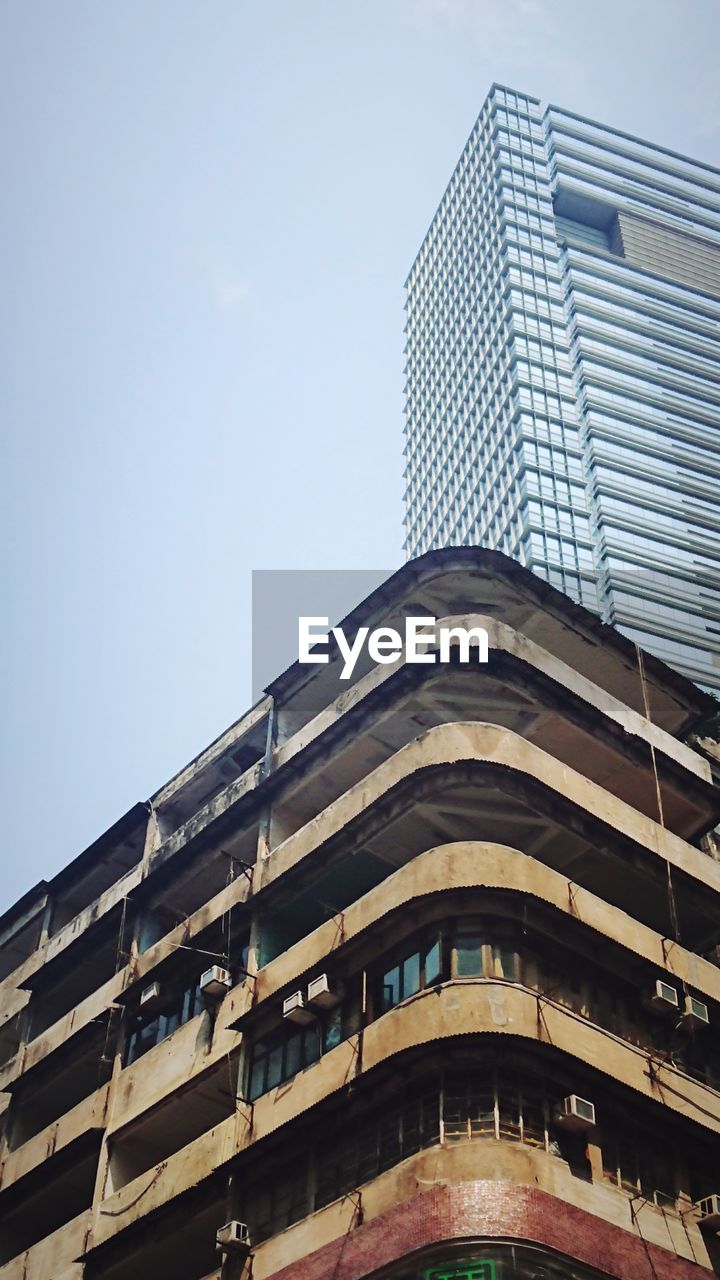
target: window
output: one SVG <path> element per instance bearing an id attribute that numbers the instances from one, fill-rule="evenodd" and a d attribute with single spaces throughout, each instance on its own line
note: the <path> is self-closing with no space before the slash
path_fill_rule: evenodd
<path id="1" fill-rule="evenodd" d="M 439 1141 L 439 1120 L 440 1110 L 439 1089 L 417 1093 L 378 1116 L 369 1115 L 366 1123 L 358 1123 L 349 1136 L 319 1149 L 317 1155 L 317 1184 L 314 1208 L 322 1207 L 423 1148 Z"/>
<path id="2" fill-rule="evenodd" d="M 405 1085 L 402 1097 L 396 1093 L 379 1102 L 377 1096 L 365 1095 L 375 1109 L 368 1109 L 362 1095 L 343 1112 L 305 1129 L 295 1143 L 299 1156 L 286 1166 L 249 1166 L 245 1194 L 240 1194 L 238 1216 L 249 1224 L 252 1240 L 258 1243 L 299 1219 L 352 1192 L 384 1171 L 428 1147 L 465 1141 L 498 1141 L 519 1143 L 567 1162 L 575 1176 L 591 1178 L 584 1137 L 566 1132 L 555 1120 L 561 1097 L 569 1091 L 569 1080 L 547 1080 L 547 1091 L 534 1063 L 511 1061 L 495 1064 L 485 1057 L 446 1076 L 438 1075 Z M 663 1208 L 674 1207 L 678 1172 L 671 1136 L 664 1147 L 658 1140 L 649 1112 L 643 1129 L 618 1112 L 610 1096 L 597 1097 L 598 1110 L 609 1127 L 602 1132 L 603 1177 L 618 1189 Z M 707 1146 L 705 1155 L 693 1148 L 691 1166 L 701 1171 L 701 1180 L 692 1189 L 695 1197 L 712 1189 L 716 1161 Z M 310 1133 L 321 1135 L 314 1144 Z"/>
<path id="3" fill-rule="evenodd" d="M 454 950 L 455 962 L 455 976 L 459 977 L 472 976 L 483 976 L 484 970 L 484 957 L 485 933 L 472 928 L 461 927 L 457 933 Z"/>
<path id="4" fill-rule="evenodd" d="M 372 1113 L 363 1119 L 356 1119 L 350 1133 L 321 1146 L 288 1168 L 260 1181 L 241 1202 L 242 1217 L 249 1223 L 252 1241 L 259 1242 L 280 1231 L 300 1218 L 344 1195 L 423 1148 L 439 1141 L 439 1090 L 438 1086 L 426 1092 L 417 1092 L 412 1096 L 387 1108 L 379 1114 Z"/>
<path id="5" fill-rule="evenodd" d="M 349 1015 L 347 1003 L 334 1009 L 308 1026 L 288 1028 L 285 1024 L 274 1033 L 257 1041 L 252 1048 L 248 1087 L 248 1099 L 253 1100 L 285 1081 L 316 1061 L 325 1053 L 333 1049 L 356 1030 L 355 1020 Z"/>
<path id="6" fill-rule="evenodd" d="M 375 985 L 375 1008 L 378 1014 L 386 1012 L 404 1000 L 441 979 L 442 961 L 441 938 L 435 935 L 386 970 Z"/>
<path id="7" fill-rule="evenodd" d="M 300 1161 L 300 1170 L 283 1171 L 278 1177 L 264 1180 L 258 1189 L 249 1193 L 243 1207 L 243 1212 L 251 1228 L 251 1238 L 254 1242 L 264 1240 L 307 1215 L 311 1211 L 308 1201 L 308 1179 L 304 1161 Z"/>
<path id="8" fill-rule="evenodd" d="M 299 1028 L 289 1035 L 284 1027 L 274 1036 L 260 1040 L 253 1046 L 250 1072 L 249 1097 L 252 1100 L 290 1078 L 300 1070 L 319 1059 L 321 1052 L 320 1027 L 318 1023 L 307 1027 Z"/>
<path id="9" fill-rule="evenodd" d="M 511 1071 L 504 1070 L 498 1073 L 491 1069 L 486 1072 L 486 1079 L 478 1081 L 465 1075 L 448 1077 L 445 1081 L 442 1096 L 443 1139 L 449 1143 L 465 1140 L 492 1139 L 521 1143 L 569 1159 L 572 1137 L 557 1130 L 553 1118 L 558 1102 L 560 1086 L 548 1097 L 541 1086 L 530 1082 Z"/>
<path id="10" fill-rule="evenodd" d="M 519 979 L 519 966 L 518 957 L 511 939 L 489 942 L 490 926 L 460 925 L 455 935 L 453 976 L 460 978 L 465 977 L 492 977 L 515 981 Z M 495 926 L 492 932 L 497 936 L 502 934 L 502 927 Z"/>
<path id="11" fill-rule="evenodd" d="M 486 1090 L 472 1085 L 468 1086 L 466 1081 L 450 1080 L 445 1087 L 443 1097 L 443 1116 L 445 1141 L 451 1142 L 474 1137 L 483 1137 L 496 1138 L 495 1104 L 494 1089 L 492 1085 Z"/>
<path id="12" fill-rule="evenodd" d="M 631 1196 L 641 1196 L 649 1202 L 662 1207 L 674 1207 L 676 1198 L 674 1162 L 670 1148 L 661 1148 L 646 1135 L 638 1136 L 629 1123 L 626 1132 L 619 1136 L 604 1136 L 602 1146 L 603 1177 Z"/>
<path id="13" fill-rule="evenodd" d="M 169 1036 L 182 1025 L 196 1016 L 202 1011 L 203 1005 L 202 997 L 197 979 L 184 989 L 170 989 L 164 998 L 160 1009 L 155 1008 L 144 1016 L 141 1011 L 136 1015 L 134 1028 L 131 1032 L 126 1045 L 124 1066 L 128 1066 Z"/>

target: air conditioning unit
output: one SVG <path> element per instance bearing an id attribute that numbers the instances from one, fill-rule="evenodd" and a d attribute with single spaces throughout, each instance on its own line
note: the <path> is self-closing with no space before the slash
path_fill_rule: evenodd
<path id="1" fill-rule="evenodd" d="M 230 974 L 228 970 L 218 965 L 213 965 L 202 974 L 199 985 L 203 995 L 213 999 L 222 998 L 230 988 L 232 984 Z"/>
<path id="2" fill-rule="evenodd" d="M 150 1008 L 160 1000 L 161 996 L 161 987 L 158 982 L 154 982 L 141 991 L 139 1003 L 141 1008 L 146 1009 Z"/>
<path id="3" fill-rule="evenodd" d="M 562 1101 L 560 1113 L 557 1118 L 559 1123 L 566 1129 L 573 1131 L 582 1131 L 594 1126 L 596 1122 L 595 1117 L 595 1107 L 592 1103 L 575 1095 L 569 1095 Z"/>
<path id="4" fill-rule="evenodd" d="M 330 1009 L 336 1006 L 342 1000 L 343 992 L 341 984 L 330 979 L 327 974 L 322 974 L 310 981 L 307 990 L 307 1004 L 319 1009 Z"/>
<path id="5" fill-rule="evenodd" d="M 679 1011 L 679 997 L 676 988 L 663 980 L 658 979 L 648 1001 L 651 1008 L 660 1013 L 670 1013 Z"/>
<path id="6" fill-rule="evenodd" d="M 224 1253 L 230 1253 L 247 1259 L 250 1252 L 250 1238 L 247 1224 L 239 1221 L 233 1220 L 218 1229 L 216 1236 L 216 1246 Z"/>
<path id="7" fill-rule="evenodd" d="M 688 995 L 685 997 L 684 1008 L 681 1020 L 684 1027 L 688 1029 L 700 1028 L 709 1025 L 709 1014 L 707 1005 L 693 996 Z"/>
<path id="8" fill-rule="evenodd" d="M 720 1195 L 713 1194 L 699 1200 L 695 1205 L 699 1218 L 698 1216 L 699 1224 L 715 1231 L 720 1230 Z"/>
<path id="9" fill-rule="evenodd" d="M 311 1010 L 306 1007 L 304 993 L 301 991 L 297 991 L 283 1000 L 283 1018 L 299 1024 L 307 1024 L 314 1021 L 314 1016 Z"/>

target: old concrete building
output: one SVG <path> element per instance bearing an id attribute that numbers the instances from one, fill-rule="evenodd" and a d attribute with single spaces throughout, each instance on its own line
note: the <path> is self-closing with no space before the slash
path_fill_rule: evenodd
<path id="1" fill-rule="evenodd" d="M 699 1280 L 720 1271 L 720 866 L 707 835 L 720 818 L 711 698 L 499 552 L 460 548 L 430 553 L 406 565 L 345 620 L 345 630 L 423 615 L 483 625 L 490 636 L 488 663 L 357 665 L 351 685 L 339 681 L 339 664 L 289 667 L 250 711 L 147 803 L 138 805 L 60 874 L 24 897 L 0 920 L 3 1128 L 0 1187 L 0 1280 L 362 1280 L 599 1280 Z"/>

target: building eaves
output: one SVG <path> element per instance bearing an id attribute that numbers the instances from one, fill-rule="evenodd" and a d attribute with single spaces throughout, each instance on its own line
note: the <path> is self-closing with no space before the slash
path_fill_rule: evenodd
<path id="1" fill-rule="evenodd" d="M 408 614 L 412 588 L 420 588 L 440 576 L 466 571 L 470 574 L 479 574 L 490 583 L 510 584 L 551 617 L 576 633 L 578 641 L 590 642 L 617 658 L 617 679 L 621 678 L 623 667 L 633 673 L 633 699 L 624 690 L 610 689 L 639 709 L 642 701 L 636 645 L 613 627 L 514 560 L 497 551 L 479 547 L 457 547 L 429 551 L 403 565 L 341 621 L 346 636 L 352 636 L 360 626 L 381 620 L 386 623 L 393 610 Z M 686 733 L 718 709 L 716 700 L 653 655 L 643 653 L 643 664 L 649 689 L 652 718 L 656 724 L 677 736 Z M 331 644 L 329 650 L 331 662 L 328 666 L 309 668 L 296 661 L 266 687 L 266 692 L 281 704 L 322 673 L 329 673 L 340 652 Z M 585 675 L 591 667 L 593 679 L 598 679 L 591 654 L 577 645 L 576 666 Z M 446 613 L 458 612 L 458 608 L 447 608 Z M 473 602 L 469 591 L 466 608 Z"/>

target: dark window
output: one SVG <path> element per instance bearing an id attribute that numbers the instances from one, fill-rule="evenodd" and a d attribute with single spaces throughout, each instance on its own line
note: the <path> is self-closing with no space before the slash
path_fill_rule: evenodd
<path id="1" fill-rule="evenodd" d="M 483 950 L 485 942 L 484 934 L 474 930 L 459 929 L 456 937 L 455 950 L 456 976 L 460 977 L 471 976 L 484 976 L 484 961 Z"/>
<path id="2" fill-rule="evenodd" d="M 381 1006 L 383 1011 L 393 1007 L 402 1000 L 401 971 L 400 966 L 396 965 L 383 976 L 382 983 L 382 1002 Z"/>
<path id="3" fill-rule="evenodd" d="M 341 1005 L 306 1027 L 283 1026 L 273 1034 L 257 1041 L 252 1049 L 248 1086 L 248 1098 L 252 1100 L 294 1076 L 299 1071 L 317 1061 L 322 1053 L 329 1052 L 357 1029 L 350 1016 Z"/>
<path id="4" fill-rule="evenodd" d="M 436 935 L 419 945 L 385 970 L 376 988 L 375 1005 L 377 1012 L 384 1013 L 406 999 L 439 980 L 442 976 L 441 941 Z"/>
<path id="5" fill-rule="evenodd" d="M 369 1115 L 365 1123 L 356 1122 L 350 1135 L 319 1150 L 317 1156 L 317 1183 L 314 1208 L 319 1208 L 338 1198 L 414 1153 L 439 1141 L 439 1091 L 435 1089 L 415 1095 L 378 1116 Z"/>
<path id="6" fill-rule="evenodd" d="M 634 1196 L 640 1195 L 649 1202 L 664 1207 L 673 1207 L 676 1201 L 675 1182 L 675 1163 L 671 1149 L 661 1147 L 646 1134 L 633 1132 L 631 1124 L 627 1125 L 628 1132 L 604 1135 L 602 1144 L 603 1174 L 606 1179 L 627 1193 Z"/>
<path id="7" fill-rule="evenodd" d="M 144 1016 L 140 1011 L 136 1016 L 134 1027 L 127 1041 L 124 1065 L 129 1065 L 170 1035 L 179 1027 L 199 1014 L 203 1007 L 202 997 L 197 979 L 187 988 L 169 992 L 160 1010 Z"/>
<path id="8" fill-rule="evenodd" d="M 335 1123 L 315 1123 L 315 1130 L 328 1135 L 315 1146 L 302 1138 L 297 1139 L 298 1158 L 285 1168 L 267 1170 L 258 1178 L 255 1172 L 240 1205 L 240 1217 L 249 1224 L 253 1241 L 260 1242 L 300 1218 L 348 1194 L 412 1154 L 439 1143 L 441 1119 L 446 1142 L 491 1138 L 524 1143 L 567 1161 L 576 1177 L 590 1177 L 585 1137 L 556 1127 L 554 1118 L 560 1098 L 569 1086 L 559 1082 L 547 1095 L 535 1077 L 529 1079 L 522 1068 L 481 1068 L 446 1077 L 407 1088 L 404 1097 L 389 1099 L 377 1110 L 368 1112 L 351 1108 L 350 1118 L 335 1116 Z M 600 1101 L 601 1111 L 610 1117 L 611 1131 L 603 1135 L 602 1150 L 604 1175 L 613 1185 L 662 1207 L 674 1205 L 675 1159 L 671 1146 L 659 1147 L 651 1130 L 636 1130 L 614 1111 L 610 1100 Z M 700 1187 L 705 1195 L 711 1188 L 715 1165 L 708 1161 Z"/>

